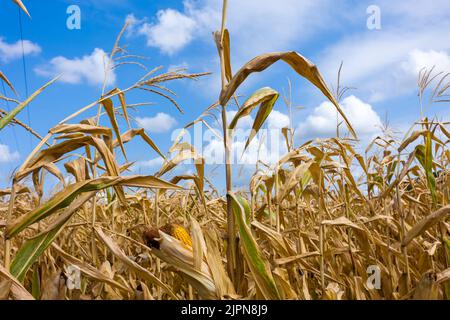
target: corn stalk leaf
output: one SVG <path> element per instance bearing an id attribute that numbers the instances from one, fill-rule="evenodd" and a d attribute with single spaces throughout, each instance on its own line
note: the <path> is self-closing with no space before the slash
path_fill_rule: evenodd
<path id="1" fill-rule="evenodd" d="M 7 230 L 7 234 L 9 238 L 13 237 L 32 224 L 37 222 L 49 216 L 55 212 L 68 206 L 81 194 L 95 191 L 99 191 L 114 186 L 123 186 L 147 188 L 162 189 L 181 189 L 180 187 L 155 177 L 151 176 L 134 176 L 130 177 L 104 177 L 92 180 L 88 180 L 70 185 L 56 195 L 48 201 L 29 213 L 19 218 L 8 226 Z"/>
<path id="2" fill-rule="evenodd" d="M 208 265 L 204 260 L 202 260 L 200 270 L 194 266 L 194 254 L 192 249 L 187 247 L 180 241 L 163 232 L 159 231 L 160 239 L 160 249 L 152 249 L 152 253 L 160 259 L 175 268 L 181 273 L 188 283 L 192 285 L 204 299 L 217 299 L 217 290 Z"/>
<path id="3" fill-rule="evenodd" d="M 204 196 L 204 191 L 205 190 L 201 189 L 203 184 L 201 182 L 199 177 L 195 175 L 178 175 L 180 176 L 176 176 L 171 179 L 170 182 L 174 184 L 178 184 L 181 181 L 193 181 L 200 195 Z"/>
<path id="4" fill-rule="evenodd" d="M 239 199 L 234 194 L 230 194 L 232 199 L 233 211 L 238 228 L 241 239 L 241 243 L 245 259 L 248 265 L 257 285 L 265 299 L 272 300 L 277 300 L 281 299 L 280 293 L 279 293 L 267 261 L 260 250 L 256 241 L 253 236 L 249 226 L 246 222 L 246 215 L 245 210 L 240 203 Z"/>
<path id="5" fill-rule="evenodd" d="M 217 247 L 218 241 L 217 236 L 212 229 L 208 229 L 205 234 L 206 246 L 207 246 L 206 259 L 212 275 L 214 282 L 216 286 L 219 297 L 223 297 L 225 295 L 230 295 L 236 294 L 231 281 L 222 263 L 222 258 L 218 246 Z"/>
<path id="6" fill-rule="evenodd" d="M 61 216 L 46 230 L 35 237 L 29 240 L 20 248 L 11 264 L 11 273 L 21 281 L 23 281 L 29 269 L 53 242 L 67 224 L 73 215 L 81 206 L 95 195 L 95 192 L 91 192 L 81 196 L 69 206 Z"/>
<path id="7" fill-rule="evenodd" d="M 0 130 L 4 129 L 23 109 L 38 96 L 49 86 L 58 80 L 59 77 L 57 77 L 52 80 L 40 88 L 29 97 L 23 102 L 21 103 L 14 109 L 4 117 L 0 119 Z"/>
<path id="8" fill-rule="evenodd" d="M 27 272 L 31 266 L 42 254 L 51 244 L 54 240 L 62 228 L 55 229 L 52 230 L 52 231 L 32 240 L 26 242 L 20 249 L 14 259 L 11 265 L 11 273 L 21 281 L 24 280 Z"/>
<path id="9" fill-rule="evenodd" d="M 279 194 L 278 192 L 278 197 L 277 202 L 280 203 L 292 190 L 297 184 L 301 183 L 301 187 L 304 189 L 311 179 L 311 175 L 309 169 L 313 162 L 309 161 L 298 166 L 291 172 L 286 181 L 281 187 Z"/>
<path id="10" fill-rule="evenodd" d="M 428 132 L 425 137 L 425 145 L 420 145 L 416 146 L 415 151 L 415 155 L 418 160 L 422 166 L 424 168 L 428 187 L 432 196 L 432 200 L 434 205 L 438 204 L 437 203 L 436 181 L 435 177 L 433 173 L 433 164 L 432 145 L 431 132 Z"/>
<path id="11" fill-rule="evenodd" d="M 112 130 L 107 127 L 98 126 L 87 124 L 60 124 L 50 130 L 49 133 L 54 134 L 63 134 L 82 133 L 92 135 L 98 135 L 105 136 L 111 139 L 112 135 Z"/>
<path id="12" fill-rule="evenodd" d="M 13 92 L 16 93 L 16 92 L 13 86 L 6 76 L 5 76 L 3 72 L 0 71 L 0 80 L 4 81 Z"/>
<path id="13" fill-rule="evenodd" d="M 222 36 L 222 32 L 218 31 L 214 33 L 214 38 L 216 45 L 219 50 L 219 53 L 223 52 L 224 66 L 225 76 L 227 81 L 230 81 L 232 78 L 231 57 L 230 59 L 230 37 L 228 29 L 224 29 L 223 38 Z"/>
<path id="14" fill-rule="evenodd" d="M 173 158 L 165 162 L 162 167 L 157 174 L 158 177 L 163 175 L 170 171 L 183 162 L 187 160 L 193 160 L 197 171 L 197 175 L 199 179 L 199 190 L 204 190 L 204 177 L 205 163 L 205 159 L 199 155 L 191 145 L 187 143 L 177 143 L 169 150 L 172 152 L 179 151 Z"/>
<path id="15" fill-rule="evenodd" d="M 33 296 L 36 300 L 39 300 L 42 294 L 41 285 L 41 281 L 40 268 L 37 264 L 33 270 L 31 284 L 31 292 Z"/>
<path id="16" fill-rule="evenodd" d="M 111 99 L 105 99 L 100 101 L 100 102 L 103 106 L 110 120 L 112 126 L 114 130 L 121 149 L 126 160 L 128 158 L 127 157 L 125 149 L 123 144 L 121 135 L 117 120 L 115 116 L 115 112 L 113 103 Z"/>
<path id="17" fill-rule="evenodd" d="M 116 88 L 115 88 L 106 95 L 106 96 L 110 96 L 114 94 L 117 94 L 119 98 L 121 105 L 124 117 L 127 123 L 129 129 L 131 126 L 128 114 L 126 101 L 125 99 L 125 95 L 120 89 Z"/>
<path id="18" fill-rule="evenodd" d="M 207 250 L 205 241 L 201 227 L 197 220 L 193 217 L 191 217 L 191 230 L 193 247 L 194 267 L 198 270 L 200 271 L 203 260 L 203 259 L 206 255 Z"/>
<path id="19" fill-rule="evenodd" d="M 283 61 L 290 65 L 299 75 L 305 78 L 314 85 L 330 100 L 342 117 L 352 135 L 356 138 L 356 133 L 349 121 L 331 92 L 328 88 L 317 67 L 317 66 L 301 55 L 299 53 L 291 51 L 292 52 L 280 52 L 264 54 L 257 57 L 245 64 L 234 76 L 226 87 L 222 91 L 220 97 L 220 103 L 222 106 L 226 105 L 235 92 L 250 74 L 263 71 L 279 60 Z"/>
<path id="20" fill-rule="evenodd" d="M 95 231 L 98 237 L 109 249 L 112 253 L 128 267 L 139 275 L 153 284 L 159 286 L 169 294 L 172 298 L 177 299 L 176 295 L 173 292 L 170 288 L 154 275 L 146 269 L 141 266 L 127 257 L 127 256 L 123 251 L 110 237 L 106 236 L 100 228 L 96 227 Z"/>
<path id="21" fill-rule="evenodd" d="M 165 160 L 165 157 L 157 146 L 152 140 L 145 132 L 144 129 L 140 128 L 138 129 L 133 129 L 128 131 L 122 135 L 121 139 L 123 143 L 124 144 L 125 144 L 132 140 L 134 137 L 139 136 L 156 152 Z M 113 142 L 113 146 L 114 148 L 120 144 L 119 140 L 118 139 Z"/>
<path id="22" fill-rule="evenodd" d="M 73 256 L 64 251 L 60 247 L 55 244 L 51 245 L 58 253 L 68 264 L 73 265 L 78 267 L 82 273 L 91 278 L 98 281 L 103 282 L 111 286 L 119 289 L 125 292 L 132 293 L 132 290 L 105 275 L 97 269 Z"/>
<path id="23" fill-rule="evenodd" d="M 321 225 L 340 226 L 345 226 L 350 227 L 357 230 L 364 231 L 361 227 L 349 220 L 349 219 L 345 217 L 341 217 L 333 220 L 326 220 L 322 221 Z"/>
<path id="24" fill-rule="evenodd" d="M 250 227 L 251 221 L 251 210 L 250 206 L 248 202 L 244 197 L 236 195 L 234 195 L 234 197 L 242 208 L 244 213 L 245 213 L 245 220 L 246 224 Z"/>
<path id="25" fill-rule="evenodd" d="M 245 146 L 244 151 L 247 149 L 251 142 L 258 132 L 270 114 L 279 96 L 278 92 L 268 87 L 259 90 L 254 93 L 242 106 L 238 111 L 231 123 L 230 122 L 229 129 L 234 130 L 239 120 L 244 117 L 249 115 L 252 111 L 254 109 L 260 104 L 260 107 L 257 114 L 251 131 L 248 139 Z"/>
<path id="26" fill-rule="evenodd" d="M 66 154 L 85 146 L 91 145 L 95 147 L 98 151 L 105 164 L 108 175 L 112 177 L 118 177 L 120 174 L 120 169 L 112 152 L 103 139 L 96 138 L 92 136 L 84 136 L 81 137 L 62 142 L 38 153 L 32 160 L 27 163 L 25 167 L 18 171 L 15 176 L 16 181 L 20 181 L 32 172 L 35 173 L 47 164 L 56 161 Z M 122 189 L 118 184 L 114 188 L 121 202 L 125 204 L 125 196 Z"/>
<path id="27" fill-rule="evenodd" d="M 154 188 L 165 187 L 178 189 L 179 187 L 154 177 L 150 176 L 136 176 L 127 178 L 111 177 L 105 177 L 93 180 L 85 181 L 81 183 L 77 183 L 67 192 L 67 188 L 60 193 L 47 203 L 26 215 L 11 226 L 11 235 L 12 237 L 32 223 L 39 221 L 56 211 L 59 206 L 70 205 L 67 209 L 51 224 L 45 230 L 35 237 L 27 241 L 18 251 L 11 265 L 11 271 L 21 282 L 25 277 L 27 272 L 32 265 L 52 243 L 68 223 L 70 219 L 80 207 L 95 195 L 97 191 L 116 185 L 124 185 L 132 187 L 143 187 Z M 66 202 L 61 203 L 59 200 L 67 196 Z M 81 194 L 75 201 L 71 200 Z"/>
<path id="28" fill-rule="evenodd" d="M 19 300 L 35 300 L 33 297 L 23 286 L 12 274 L 1 265 L 0 266 L 0 279 L 4 279 L 5 280 L 10 281 L 11 285 L 10 286 L 10 290 L 14 299 Z"/>
<path id="29" fill-rule="evenodd" d="M 450 205 L 448 205 L 431 214 L 413 226 L 413 227 L 405 236 L 402 242 L 403 247 L 407 246 L 413 239 L 422 234 L 427 230 L 439 222 L 444 220 L 450 213 Z"/>
<path id="30" fill-rule="evenodd" d="M 13 0 L 13 2 L 17 5 L 31 18 L 31 17 L 27 9 L 21 0 Z"/>

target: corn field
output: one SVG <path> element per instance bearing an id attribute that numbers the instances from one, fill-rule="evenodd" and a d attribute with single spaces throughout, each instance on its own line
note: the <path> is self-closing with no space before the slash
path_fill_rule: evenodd
<path id="1" fill-rule="evenodd" d="M 251 74 L 264 71 L 275 63 L 286 63 L 332 103 L 347 129 L 348 135 L 310 141 L 300 146 L 294 146 L 291 127 L 283 129 L 288 153 L 267 170 L 257 170 L 248 183 L 249 192 L 233 191 L 232 165 L 227 160 L 223 167 L 227 185 L 226 195 L 217 191 L 205 175 L 205 159 L 189 144 L 176 141 L 167 154 L 163 153 L 142 128 L 132 126 L 129 113 L 135 106 L 126 104 L 128 93 L 138 90 L 162 97 L 182 111 L 168 85 L 176 80 L 208 77 L 206 73 L 187 73 L 183 70 L 165 73 L 159 68 L 153 69 L 128 88 L 106 90 L 107 71 L 101 97 L 61 120 L 42 137 L 17 119 L 17 115 L 45 90 L 50 90 L 57 77 L 21 102 L 11 97 L 0 96 L 0 131 L 9 126 L 15 126 L 39 137 L 40 141 L 15 172 L 8 189 L 0 190 L 0 299 L 79 300 L 201 300 L 205 299 L 332 300 L 367 300 L 450 299 L 450 176 L 449 123 L 420 117 L 401 140 L 387 130 L 367 146 L 360 146 L 356 131 L 338 104 L 346 90 L 331 91 L 314 63 L 296 52 L 267 53 L 256 57 L 234 73 L 231 67 L 231 36 L 226 28 L 226 0 L 224 10 L 222 29 L 213 34 L 221 64 L 222 87 L 218 100 L 193 122 L 185 126 L 186 131 L 212 113 L 217 113 L 223 124 L 222 138 L 226 161 L 230 156 L 233 132 L 242 118 L 256 111 L 255 122 L 247 146 L 264 125 L 280 95 L 277 91 L 267 87 L 257 91 L 241 103 L 236 92 Z M 129 175 L 133 160 L 127 157 L 127 142 L 139 140 L 163 159 L 163 166 L 152 176 Z M 446 75 L 435 75 L 431 69 L 420 73 L 418 84 L 419 96 L 431 95 L 431 103 L 448 104 L 447 91 L 450 86 Z M 115 68 L 128 58 L 121 44 L 125 26 L 109 54 Z M 195 173 L 167 178 L 168 174 L 188 160 L 194 161 Z M 56 177 L 61 184 L 47 196 L 45 186 L 49 175 Z M 227 110 L 232 102 L 239 105 L 235 119 L 227 119 Z M 98 116 L 77 122 L 73 120 L 95 109 Z M 17 105 L 10 113 L 1 109 L 3 100 Z M 5 74 L 0 72 L 0 79 L 14 91 L 14 87 Z M 27 13 L 25 5 L 19 0 L 12 0 Z M 80 272 L 79 284 L 73 278 L 74 272 Z"/>

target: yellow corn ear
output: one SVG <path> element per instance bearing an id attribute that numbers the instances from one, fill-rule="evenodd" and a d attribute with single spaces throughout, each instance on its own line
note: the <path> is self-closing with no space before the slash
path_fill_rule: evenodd
<path id="1" fill-rule="evenodd" d="M 173 225 L 171 229 L 171 236 L 179 240 L 184 244 L 190 247 L 192 247 L 192 240 L 188 232 L 182 227 L 178 225 Z"/>

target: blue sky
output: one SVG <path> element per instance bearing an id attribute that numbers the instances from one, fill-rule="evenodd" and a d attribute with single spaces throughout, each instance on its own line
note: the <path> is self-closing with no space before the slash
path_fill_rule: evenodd
<path id="1" fill-rule="evenodd" d="M 218 99 L 220 86 L 219 64 L 211 33 L 220 27 L 221 0 L 156 1 L 144 0 L 57 0 L 49 1 L 25 0 L 33 20 L 22 15 L 26 67 L 30 93 L 59 73 L 63 73 L 61 80 L 46 90 L 28 109 L 19 116 L 20 120 L 31 124 L 34 130 L 43 135 L 58 122 L 80 108 L 98 99 L 101 92 L 104 54 L 110 51 L 126 19 L 133 22 L 121 42 L 130 53 L 148 57 L 143 63 L 150 69 L 162 65 L 166 69 L 186 66 L 191 73 L 209 71 L 213 74 L 195 82 L 184 80 L 168 86 L 178 94 L 176 99 L 185 111 L 183 116 L 168 102 L 143 92 L 130 94 L 127 103 L 155 102 L 130 113 L 155 141 L 163 152 L 167 152 L 172 142 L 173 131 L 196 119 L 202 111 Z M 237 70 L 242 64 L 259 54 L 274 51 L 297 51 L 317 64 L 329 86 L 336 83 L 336 76 L 340 63 L 344 61 L 342 84 L 358 88 L 348 93 L 341 103 L 363 142 L 380 133 L 379 127 L 387 116 L 393 129 L 404 131 L 421 116 L 417 98 L 416 80 L 420 68 L 434 66 L 437 71 L 450 72 L 450 2 L 446 0 L 424 1 L 278 0 L 230 0 L 228 26 L 231 36 L 233 70 Z M 249 94 L 262 87 L 269 86 L 280 92 L 287 89 L 287 80 L 291 79 L 293 104 L 305 108 L 295 109 L 290 120 L 287 109 L 281 98 L 268 122 L 272 128 L 281 128 L 291 121 L 297 132 L 298 141 L 311 138 L 332 136 L 335 132 L 335 112 L 316 89 L 294 74 L 287 66 L 279 63 L 265 73 L 252 76 L 239 92 L 242 102 Z M 17 8 L 9 1 L 4 1 L 0 15 L 0 68 L 16 87 L 21 99 L 25 99 L 25 90 Z M 22 129 L 17 127 L 4 130 L 0 136 L 0 188 L 9 185 L 8 178 L 38 142 Z M 137 141 L 127 147 L 130 160 L 137 161 L 136 172 L 150 174 L 158 170 L 157 155 Z M 146 72 L 130 64 L 114 71 L 110 87 L 126 88 Z M 67 9 L 71 5 L 78 5 L 81 10 L 81 30 L 70 30 L 66 27 Z M 367 26 L 367 8 L 375 4 L 381 12 L 381 30 L 370 30 Z M 430 107 L 426 114 L 449 121 L 448 104 L 438 104 Z M 215 169 L 210 175 L 220 181 L 220 176 Z M 7 109 L 13 107 L 2 102 L 0 108 Z M 95 115 L 94 111 L 77 120 Z M 243 173 L 236 172 L 238 182 Z"/>

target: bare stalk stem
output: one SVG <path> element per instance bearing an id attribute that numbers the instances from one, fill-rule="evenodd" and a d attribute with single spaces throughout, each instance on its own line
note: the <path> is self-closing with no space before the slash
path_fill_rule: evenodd
<path id="1" fill-rule="evenodd" d="M 227 271 L 236 289 L 239 287 L 237 280 L 238 279 L 237 272 L 236 246 L 237 242 L 236 236 L 235 223 L 232 208 L 232 200 L 231 196 L 232 190 L 232 178 L 231 155 L 231 147 L 232 149 L 229 132 L 226 109 L 226 105 L 222 105 L 222 121 L 224 142 L 225 158 L 226 187 L 227 195 L 227 234 L 228 238 L 227 255 Z M 225 32 L 228 0 L 223 0 L 222 22 L 220 40 L 217 44 L 221 63 L 221 76 L 222 90 L 226 89 L 227 81 L 226 77 L 225 56 L 223 43 Z"/>

